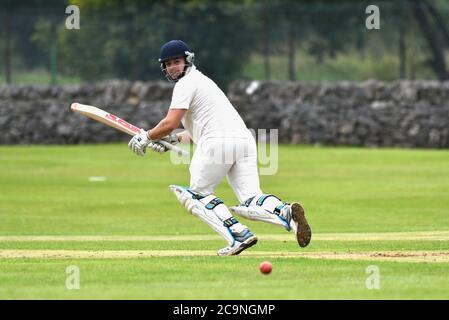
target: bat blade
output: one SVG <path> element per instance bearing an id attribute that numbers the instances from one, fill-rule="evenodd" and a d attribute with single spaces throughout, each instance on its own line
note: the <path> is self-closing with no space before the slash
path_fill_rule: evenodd
<path id="1" fill-rule="evenodd" d="M 77 113 L 82 114 L 92 119 L 103 123 L 116 129 L 133 136 L 138 133 L 139 133 L 141 129 L 129 123 L 113 114 L 107 112 L 99 108 L 93 106 L 76 103 L 71 104 L 71 110 Z"/>
<path id="2" fill-rule="evenodd" d="M 141 128 L 135 126 L 113 114 L 94 106 L 87 105 L 78 103 L 72 103 L 70 108 L 72 111 L 83 115 L 121 131 L 130 135 L 133 136 L 141 132 Z M 188 152 L 165 141 L 158 141 L 162 144 L 169 149 L 174 151 L 181 155 L 188 156 Z"/>

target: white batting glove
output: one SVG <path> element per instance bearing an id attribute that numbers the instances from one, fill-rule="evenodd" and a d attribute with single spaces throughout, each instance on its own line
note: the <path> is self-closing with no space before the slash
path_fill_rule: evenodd
<path id="1" fill-rule="evenodd" d="M 173 145 L 177 144 L 178 142 L 179 144 L 179 139 L 177 135 L 174 133 L 172 133 L 160 139 L 161 140 L 163 140 Z"/>
<path id="2" fill-rule="evenodd" d="M 174 133 L 172 133 L 164 137 L 159 140 L 152 141 L 148 144 L 148 148 L 149 148 L 153 151 L 160 153 L 163 153 L 169 150 L 169 149 L 164 146 L 163 144 L 159 143 L 159 141 L 165 141 L 173 145 L 174 145 L 180 142 L 179 141 L 177 135 Z"/>
<path id="3" fill-rule="evenodd" d="M 152 151 L 159 153 L 163 153 L 167 151 L 166 147 L 160 143 L 157 142 L 160 140 L 154 140 L 156 141 L 151 141 L 148 146 Z"/>
<path id="4" fill-rule="evenodd" d="M 147 146 L 152 142 L 148 137 L 147 135 L 147 131 L 143 129 L 141 129 L 140 133 L 136 134 L 129 142 L 128 145 L 129 149 L 133 151 L 135 153 L 140 156 L 144 156 L 145 155 Z"/>

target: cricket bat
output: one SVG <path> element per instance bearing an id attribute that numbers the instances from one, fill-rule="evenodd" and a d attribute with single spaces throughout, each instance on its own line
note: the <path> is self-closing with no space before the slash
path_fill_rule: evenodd
<path id="1" fill-rule="evenodd" d="M 76 103 L 72 103 L 70 109 L 74 112 L 84 115 L 92 119 L 114 128 L 130 135 L 133 136 L 140 133 L 141 128 L 135 126 L 122 119 L 115 115 L 93 106 Z M 179 154 L 185 156 L 189 156 L 188 152 L 163 140 L 157 141 L 169 149 Z"/>

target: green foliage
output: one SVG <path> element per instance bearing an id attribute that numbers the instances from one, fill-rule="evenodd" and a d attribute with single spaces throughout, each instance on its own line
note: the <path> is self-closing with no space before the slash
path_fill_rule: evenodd
<path id="1" fill-rule="evenodd" d="M 31 38 L 31 42 L 36 44 L 42 52 L 48 53 L 51 45 L 54 40 L 54 35 L 52 31 L 52 22 L 48 20 L 41 17 L 37 21 L 34 26 L 35 30 Z"/>
<path id="2" fill-rule="evenodd" d="M 103 78 L 114 77 L 140 80 L 161 79 L 162 75 L 158 64 L 159 48 L 167 41 L 173 39 L 181 39 L 187 42 L 196 53 L 196 64 L 221 85 L 225 86 L 238 75 L 252 48 L 252 39 L 249 32 L 239 32 L 241 27 L 245 24 L 244 17 L 236 6 L 230 4 L 220 5 L 191 2 L 186 4 L 173 3 L 140 5 L 133 2 L 122 8 L 110 4 L 104 6 L 101 1 L 86 1 L 87 8 L 82 6 L 81 30 L 69 31 L 60 28 L 59 38 L 63 72 L 78 75 L 89 81 L 98 80 L 100 74 Z"/>
<path id="3" fill-rule="evenodd" d="M 182 0 L 31 0 L 26 2 L 7 0 L 0 2 L 0 23 L 4 23 L 6 14 L 12 17 L 11 37 L 13 73 L 27 70 L 49 68 L 50 62 L 49 48 L 57 43 L 58 69 L 62 76 L 79 78 L 83 81 L 95 81 L 112 78 L 124 78 L 132 80 L 146 80 L 163 79 L 157 59 L 161 45 L 170 39 L 181 39 L 189 43 L 196 55 L 196 63 L 200 69 L 224 87 L 231 81 L 242 76 L 263 79 L 269 58 L 273 78 L 279 78 L 279 60 L 287 66 L 289 50 L 294 47 L 298 57 L 295 61 L 296 67 L 300 69 L 297 78 L 301 80 L 302 61 L 308 61 L 306 68 L 317 69 L 316 75 L 325 76 L 322 80 L 347 79 L 346 73 L 331 67 L 341 63 L 341 57 L 355 60 L 349 63 L 354 73 L 364 75 L 379 59 L 385 62 L 387 73 L 377 72 L 381 66 L 369 73 L 381 80 L 393 80 L 398 78 L 400 70 L 389 70 L 400 66 L 398 50 L 399 30 L 405 27 L 406 60 L 406 77 L 411 78 L 435 78 L 435 69 L 428 67 L 435 50 L 429 50 L 428 41 L 410 11 L 410 1 L 379 1 L 375 3 L 381 8 L 381 31 L 367 31 L 365 27 L 365 8 L 372 2 L 352 0 L 341 1 L 321 0 L 248 0 L 242 1 Z M 67 30 L 65 26 L 65 7 L 69 4 L 79 5 L 81 12 L 81 30 Z M 431 1 L 445 22 L 449 16 L 446 1 L 437 0 Z M 440 49 L 447 46 L 445 38 L 439 33 L 434 36 Z M 0 48 L 4 52 L 5 42 L 1 41 Z M 7 62 L 0 59 L 2 69 Z"/>

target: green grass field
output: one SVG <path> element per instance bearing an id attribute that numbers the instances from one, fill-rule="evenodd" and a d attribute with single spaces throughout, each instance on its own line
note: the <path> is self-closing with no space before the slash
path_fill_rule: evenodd
<path id="1" fill-rule="evenodd" d="M 259 236 L 259 243 L 238 256 L 218 258 L 215 251 L 226 244 L 201 221 L 187 213 L 168 189 L 169 184 L 189 185 L 188 165 L 171 165 L 168 155 L 148 154 L 144 159 L 134 155 L 122 144 L 75 146 L 0 146 L 0 299 L 449 299 L 449 151 L 281 146 L 279 150 L 279 169 L 277 175 L 260 177 L 264 192 L 276 194 L 286 201 L 299 200 L 304 206 L 313 231 L 312 243 L 305 249 L 298 248 L 293 235 L 272 225 L 240 219 Z M 80 269 L 80 289 L 70 290 L 66 286 L 66 267 L 75 265 Z M 370 275 L 366 269 L 373 265 L 379 268 L 380 289 L 367 289 L 366 282 Z M 238 201 L 224 181 L 215 192 L 230 206 Z M 258 264 L 266 259 L 273 263 L 273 271 L 268 277 L 258 272 Z M 105 177 L 106 181 L 90 181 L 88 177 Z"/>

